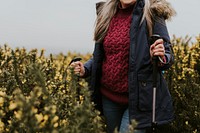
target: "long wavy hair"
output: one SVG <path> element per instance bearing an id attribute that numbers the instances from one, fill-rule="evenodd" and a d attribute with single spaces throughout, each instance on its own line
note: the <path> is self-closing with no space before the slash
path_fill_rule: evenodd
<path id="1" fill-rule="evenodd" d="M 100 6 L 97 12 L 98 15 L 97 15 L 95 28 L 94 33 L 94 40 L 97 42 L 99 42 L 103 41 L 104 37 L 105 37 L 108 30 L 109 25 L 111 20 L 115 14 L 117 10 L 119 2 L 121 1 L 117 0 L 108 0 L 101 6 Z M 152 14 L 150 8 L 150 1 L 148 0 L 143 0 L 145 1 L 145 5 L 143 11 L 143 16 L 141 22 L 142 23 L 146 18 L 147 22 L 148 29 L 150 36 L 152 32 L 152 20 L 151 18 Z"/>

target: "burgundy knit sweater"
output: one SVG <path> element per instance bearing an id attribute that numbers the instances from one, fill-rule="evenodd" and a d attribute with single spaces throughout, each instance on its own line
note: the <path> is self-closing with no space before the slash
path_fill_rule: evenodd
<path id="1" fill-rule="evenodd" d="M 129 56 L 130 40 L 130 36 L 129 34 L 132 15 L 133 6 L 132 6 L 125 9 L 123 9 L 119 8 L 115 16 L 111 20 L 107 34 L 104 39 L 103 46 L 104 44 L 105 55 L 105 59 L 103 62 L 102 70 L 101 89 L 101 93 L 108 98 L 113 101 L 122 104 L 127 104 L 128 102 L 128 72 Z"/>

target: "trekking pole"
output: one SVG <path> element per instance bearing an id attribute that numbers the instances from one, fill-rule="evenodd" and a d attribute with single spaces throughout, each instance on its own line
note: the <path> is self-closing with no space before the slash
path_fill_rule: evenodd
<path id="1" fill-rule="evenodd" d="M 79 77 L 78 75 L 77 80 L 78 84 L 76 92 L 77 94 L 77 101 L 81 102 L 80 101 L 80 88 L 79 81 Z M 73 58 L 68 65 L 68 67 L 74 62 L 81 61 L 82 59 L 83 58 L 75 57 L 77 58 Z"/>
<path id="2" fill-rule="evenodd" d="M 68 65 L 68 66 L 72 65 L 70 64 L 77 61 L 81 61 L 82 59 L 83 58 L 75 57 L 77 58 L 73 58 Z"/>
<path id="3" fill-rule="evenodd" d="M 158 58 L 157 56 L 153 56 L 152 60 L 153 62 L 153 93 L 152 108 L 152 126 L 151 124 L 152 128 L 152 133 L 156 133 L 156 131 L 157 123 L 155 117 L 156 119 L 156 96 L 157 84 L 157 80 L 158 64 Z M 159 35 L 154 34 L 154 35 L 151 36 L 150 40 L 150 44 L 152 44 L 157 40 L 161 38 Z"/>

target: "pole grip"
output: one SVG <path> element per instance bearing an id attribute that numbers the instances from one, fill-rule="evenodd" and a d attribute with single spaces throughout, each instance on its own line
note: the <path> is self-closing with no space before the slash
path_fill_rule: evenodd
<path id="1" fill-rule="evenodd" d="M 153 56 L 152 58 L 153 64 L 153 87 L 156 87 L 157 83 L 157 73 L 158 71 L 157 69 L 158 65 L 157 67 L 158 63 L 158 57 L 157 56 Z M 154 44 L 156 40 L 161 39 L 160 35 L 154 34 L 150 37 L 149 42 L 150 45 Z"/>
<path id="2" fill-rule="evenodd" d="M 157 87 L 157 79 L 158 65 L 158 57 L 154 56 L 153 59 L 153 87 Z"/>

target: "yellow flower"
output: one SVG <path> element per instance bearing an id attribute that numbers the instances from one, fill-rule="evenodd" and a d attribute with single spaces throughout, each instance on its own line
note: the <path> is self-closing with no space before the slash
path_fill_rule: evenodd
<path id="1" fill-rule="evenodd" d="M 56 116 L 52 119 L 52 123 L 57 122 L 59 118 L 60 117 Z"/>
<path id="2" fill-rule="evenodd" d="M 64 119 L 64 120 L 61 121 L 61 124 L 68 124 L 68 121 Z"/>
<path id="3" fill-rule="evenodd" d="M 11 120 L 8 120 L 8 123 L 11 124 L 12 123 Z"/>
<path id="4" fill-rule="evenodd" d="M 48 115 L 44 115 L 42 120 L 41 121 L 40 125 L 39 126 L 40 128 L 41 126 L 41 128 L 45 126 L 47 121 L 48 121 L 49 116 Z"/>
<path id="5" fill-rule="evenodd" d="M 51 112 L 54 114 L 56 113 L 56 106 L 54 105 L 53 104 Z"/>
<path id="6" fill-rule="evenodd" d="M 22 115 L 22 111 L 20 109 L 19 111 L 15 111 L 14 113 L 16 118 L 19 119 L 21 119 Z"/>
<path id="7" fill-rule="evenodd" d="M 3 131 L 4 130 L 4 126 L 5 126 L 3 122 L 0 120 L 0 131 Z"/>
<path id="8" fill-rule="evenodd" d="M 47 121 L 49 117 L 48 115 L 44 115 L 44 121 Z"/>
<path id="9" fill-rule="evenodd" d="M 38 109 L 34 107 L 32 107 L 32 112 L 37 113 L 38 111 Z"/>
<path id="10" fill-rule="evenodd" d="M 14 110 L 17 106 L 17 104 L 12 101 L 11 101 L 9 106 L 9 110 Z"/>
<path id="11" fill-rule="evenodd" d="M 58 127 L 58 123 L 56 123 L 52 126 L 54 126 L 54 128 Z"/>
<path id="12" fill-rule="evenodd" d="M 44 107 L 45 112 L 46 111 L 49 111 L 49 107 Z"/>
<path id="13" fill-rule="evenodd" d="M 0 97 L 0 107 L 3 106 L 4 102 L 4 98 L 2 97 Z"/>
<path id="14" fill-rule="evenodd" d="M 0 96 L 4 97 L 5 95 L 6 97 L 6 93 L 2 91 L 0 91 Z"/>
<path id="15" fill-rule="evenodd" d="M 38 122 L 40 123 L 43 119 L 43 115 L 40 113 L 41 114 L 36 114 L 35 116 Z"/>

